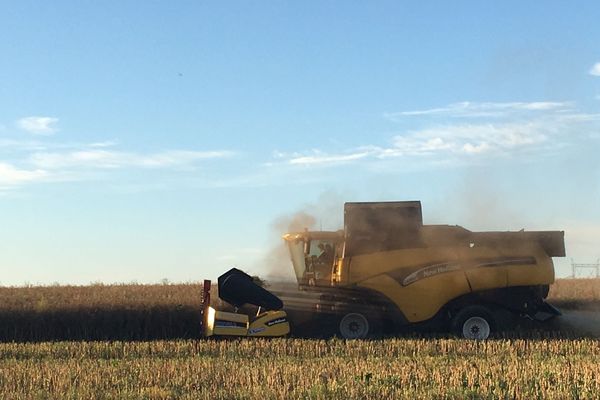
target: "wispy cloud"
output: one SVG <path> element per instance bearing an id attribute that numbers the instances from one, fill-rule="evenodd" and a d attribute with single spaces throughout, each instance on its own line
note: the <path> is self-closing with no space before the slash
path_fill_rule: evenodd
<path id="1" fill-rule="evenodd" d="M 436 154 L 442 152 L 478 154 L 496 151 L 508 151 L 545 142 L 553 129 L 550 125 L 539 122 L 488 124 L 463 124 L 438 126 L 409 132 L 405 135 L 394 136 L 393 141 L 394 146 L 384 152 L 382 156 L 425 155 Z"/>
<path id="2" fill-rule="evenodd" d="M 461 102 L 438 108 L 388 113 L 384 117 L 394 120 L 404 119 L 419 120 L 424 116 L 436 118 L 433 123 L 429 117 L 421 122 L 422 127 L 414 128 L 393 136 L 387 145 L 370 144 L 333 153 L 317 149 L 302 153 L 297 152 L 289 154 L 277 153 L 275 157 L 279 163 L 284 162 L 293 165 L 320 166 L 343 164 L 362 161 L 409 157 L 435 161 L 435 165 L 445 165 L 444 161 L 452 159 L 464 162 L 470 159 L 514 154 L 518 152 L 535 150 L 541 153 L 564 145 L 571 140 L 570 136 L 577 133 L 578 128 L 594 126 L 599 129 L 600 114 L 592 114 L 579 111 L 572 102 L 523 102 L 485 103 Z"/>
<path id="3" fill-rule="evenodd" d="M 4 138 L 4 139 L 0 138 L 0 150 L 6 149 L 9 150 L 26 150 L 24 151 L 42 150 L 46 148 L 44 144 L 38 141 L 32 140 L 22 140 L 8 139 Z"/>
<path id="4" fill-rule="evenodd" d="M 108 141 L 103 141 L 91 143 L 90 142 L 89 147 L 98 148 L 114 147 L 115 146 L 119 143 L 118 142 L 114 140 L 106 140 Z"/>
<path id="5" fill-rule="evenodd" d="M 600 76 L 600 62 L 596 62 L 591 68 L 590 67 L 589 74 L 595 76 Z"/>
<path id="6" fill-rule="evenodd" d="M 41 116 L 30 116 L 19 119 L 15 122 L 18 128 L 32 134 L 43 135 L 51 135 L 58 131 L 56 125 L 59 121 L 58 118 Z"/>
<path id="7" fill-rule="evenodd" d="M 0 162 L 0 189 L 14 186 L 26 183 L 41 180 L 47 177 L 48 173 L 41 169 L 33 169 L 31 170 L 18 168 L 11 164 L 4 162 Z"/>
<path id="8" fill-rule="evenodd" d="M 318 150 L 317 150 L 311 155 L 303 155 L 293 157 L 289 160 L 289 164 L 296 165 L 326 164 L 342 163 L 359 160 L 367 157 L 372 153 L 369 151 L 362 151 L 354 153 L 346 154 L 329 155 Z"/>
<path id="9" fill-rule="evenodd" d="M 70 168 L 106 168 L 104 169 L 131 167 L 158 168 L 189 165 L 196 161 L 228 157 L 234 153 L 227 151 L 200 151 L 172 150 L 146 154 L 99 149 L 93 145 L 88 149 L 65 152 L 37 152 L 31 155 L 29 160 L 34 166 L 51 170 Z"/>
<path id="10" fill-rule="evenodd" d="M 459 118 L 468 118 L 505 117 L 510 114 L 521 113 L 556 111 L 567 111 L 572 109 L 573 105 L 571 102 L 466 102 L 453 103 L 443 107 L 419 110 L 412 110 L 389 113 L 385 113 L 384 116 L 389 119 L 395 121 L 405 117 L 416 116 L 445 116 Z"/>
<path id="11" fill-rule="evenodd" d="M 111 179 L 111 185 L 119 186 L 121 177 L 129 185 L 148 184 L 142 180 L 138 181 L 130 179 L 135 176 L 134 169 L 156 170 L 177 170 L 179 174 L 197 171 L 200 165 L 211 160 L 225 159 L 235 156 L 235 152 L 227 150 L 169 149 L 146 152 L 121 149 L 117 140 L 94 141 L 86 143 L 62 142 L 54 140 L 56 138 L 39 138 L 27 140 L 14 135 L 14 138 L 0 138 L 0 189 L 4 194 L 8 190 L 39 182 L 54 182 L 81 181 L 97 179 Z M 160 183 L 153 180 L 152 184 L 157 187 Z"/>

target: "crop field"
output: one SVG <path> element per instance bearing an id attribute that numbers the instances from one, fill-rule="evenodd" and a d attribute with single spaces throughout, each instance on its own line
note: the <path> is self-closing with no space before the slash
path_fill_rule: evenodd
<path id="1" fill-rule="evenodd" d="M 191 339 L 199 337 L 200 324 L 201 284 L 165 284 L 151 285 L 123 284 L 119 285 L 17 287 L 0 287 L 0 342 L 15 341 L 25 342 L 38 341 L 82 340 L 136 340 Z M 549 300 L 560 308 L 590 312 L 600 309 L 600 280 L 590 279 L 558 280 L 551 288 Z M 213 301 L 218 298 L 214 294 Z"/>
<path id="2" fill-rule="evenodd" d="M 551 287 L 549 298 L 551 302 L 559 307 L 570 309 L 577 309 L 600 310 L 600 279 L 558 279 Z"/>
<path id="3" fill-rule="evenodd" d="M 262 399 L 437 398 L 597 399 L 600 392 L 600 342 L 596 340 L 492 340 L 485 342 L 473 342 L 450 339 L 392 339 L 371 341 L 313 340 L 288 339 L 264 340 L 187 340 L 140 342 L 72 342 L 1 345 L 0 383 L 2 399 L 33 398 L 71 398 L 92 399 L 137 398 L 156 399 Z"/>
<path id="4" fill-rule="evenodd" d="M 125 284 L 119 285 L 67 286 L 29 287 L 8 287 L 0 288 L 0 341 L 106 340 L 144 340 L 198 337 L 200 321 L 201 286 L 193 284 L 163 285 L 146 285 Z"/>
<path id="5" fill-rule="evenodd" d="M 125 285 L 77 287 L 0 288 L 0 399 L 115 399 L 253 399 L 442 398 L 598 399 L 600 392 L 600 343 L 594 332 L 578 332 L 578 324 L 559 323 L 550 330 L 503 336 L 483 342 L 471 342 L 442 336 L 425 338 L 409 337 L 362 341 L 296 339 L 198 340 L 200 286 L 191 285 Z M 584 322 L 594 328 L 599 314 L 600 280 L 565 280 L 557 282 L 551 293 L 554 303 L 565 308 L 565 321 L 569 322 L 571 313 L 584 313 Z"/>

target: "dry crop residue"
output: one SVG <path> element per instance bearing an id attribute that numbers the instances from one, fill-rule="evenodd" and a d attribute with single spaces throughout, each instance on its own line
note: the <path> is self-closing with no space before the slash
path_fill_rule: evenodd
<path id="1" fill-rule="evenodd" d="M 594 399 L 600 391 L 600 342 L 596 340 L 494 340 L 479 342 L 448 339 L 391 339 L 375 341 L 309 340 L 287 339 L 244 339 L 234 340 L 127 342 L 75 342 L 24 344 L 0 344 L 0 398 L 8 399 L 51 398 L 124 399 L 258 399 L 439 398 Z"/>

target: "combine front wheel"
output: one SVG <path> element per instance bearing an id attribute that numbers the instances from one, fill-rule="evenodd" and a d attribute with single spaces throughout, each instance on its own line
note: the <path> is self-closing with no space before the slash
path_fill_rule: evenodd
<path id="1" fill-rule="evenodd" d="M 363 314 L 357 313 L 348 313 L 340 320 L 339 325 L 339 332 L 341 336 L 345 339 L 361 339 L 366 338 L 369 333 L 370 328 L 369 323 L 367 319 Z"/>
<path id="2" fill-rule="evenodd" d="M 463 338 L 474 340 L 484 340 L 488 338 L 490 334 L 496 327 L 496 323 L 492 311 L 486 307 L 477 305 L 469 306 L 462 309 L 456 314 L 452 320 L 452 324 L 454 332 Z"/>

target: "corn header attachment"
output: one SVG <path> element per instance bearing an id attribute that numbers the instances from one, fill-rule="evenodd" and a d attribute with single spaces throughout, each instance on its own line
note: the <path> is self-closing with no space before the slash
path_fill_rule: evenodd
<path id="1" fill-rule="evenodd" d="M 204 280 L 202 303 L 202 327 L 203 335 L 207 337 L 214 336 L 239 336 L 268 337 L 285 336 L 291 331 L 286 312 L 282 311 L 283 303 L 278 297 L 254 282 L 252 277 L 235 268 L 233 268 L 218 278 L 218 292 L 219 298 L 235 307 L 235 312 L 218 311 L 211 306 L 211 288 L 212 284 L 210 280 Z M 246 305 L 258 307 L 257 311 L 252 315 L 238 312 L 238 309 Z"/>

